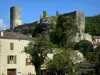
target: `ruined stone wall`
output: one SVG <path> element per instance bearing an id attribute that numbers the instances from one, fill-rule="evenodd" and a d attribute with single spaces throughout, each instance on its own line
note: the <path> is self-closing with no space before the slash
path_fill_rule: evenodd
<path id="1" fill-rule="evenodd" d="M 75 38 L 73 39 L 77 42 L 84 39 L 84 35 L 85 27 L 85 19 L 84 12 L 81 12 L 75 11 L 73 12 L 62 14 L 66 16 L 71 16 L 76 18 L 76 25 L 78 28 L 78 33 L 77 33 Z"/>

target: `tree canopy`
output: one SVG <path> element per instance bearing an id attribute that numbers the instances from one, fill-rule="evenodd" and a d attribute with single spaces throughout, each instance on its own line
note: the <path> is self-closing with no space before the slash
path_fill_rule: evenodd
<path id="1" fill-rule="evenodd" d="M 91 42 L 87 40 L 82 40 L 80 41 L 76 44 L 74 49 L 77 50 L 78 50 L 84 54 L 85 56 L 87 52 L 93 52 L 93 46 Z"/>
<path id="2" fill-rule="evenodd" d="M 100 15 L 95 15 L 97 16 L 92 16 L 84 18 L 86 19 L 85 22 L 85 32 L 90 34 L 94 36 L 98 36 L 96 35 L 100 36 Z"/>
<path id="3" fill-rule="evenodd" d="M 40 68 L 44 61 L 45 57 L 46 57 L 48 52 L 51 52 L 52 48 L 52 44 L 51 43 L 48 39 L 43 36 L 41 36 L 35 39 L 33 40 L 35 41 L 31 41 L 28 45 L 28 46 L 25 47 L 24 52 L 28 54 L 29 54 L 31 61 L 35 67 L 36 71 L 36 75 L 40 75 Z"/>
<path id="4" fill-rule="evenodd" d="M 70 73 L 72 69 L 72 61 L 70 60 L 70 56 L 68 52 L 64 50 L 63 51 L 55 55 L 54 54 L 53 60 L 50 60 L 47 64 L 47 72 L 49 72 L 53 74 L 57 73 L 55 74 L 59 75 L 61 74 L 62 75 L 66 73 Z"/>
<path id="5" fill-rule="evenodd" d="M 75 17 L 69 16 L 64 16 L 62 15 L 58 17 L 58 20 L 55 30 L 51 32 L 50 37 L 51 41 L 56 44 L 57 44 L 62 47 L 67 48 L 71 45 L 69 44 L 72 44 L 73 40 L 72 42 L 72 38 L 74 38 L 75 37 L 77 32 L 78 32 L 78 29 L 75 23 Z"/>
<path id="6" fill-rule="evenodd" d="M 48 62 L 47 65 L 47 72 L 51 73 L 52 75 L 56 73 L 58 75 L 72 74 L 73 72 L 77 72 L 78 71 L 78 67 L 77 64 L 81 63 L 79 62 L 84 62 L 84 58 L 81 53 L 78 52 L 73 50 L 74 49 L 66 49 L 68 50 L 64 49 L 60 49 L 62 50 L 58 53 L 54 55 L 53 59 Z M 74 70 L 76 71 L 73 71 Z"/>

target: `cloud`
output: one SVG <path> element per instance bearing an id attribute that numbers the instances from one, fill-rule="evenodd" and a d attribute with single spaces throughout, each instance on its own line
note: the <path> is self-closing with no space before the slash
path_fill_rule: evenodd
<path id="1" fill-rule="evenodd" d="M 0 19 L 0 30 L 4 30 L 7 29 L 7 25 L 4 23 L 3 19 Z"/>

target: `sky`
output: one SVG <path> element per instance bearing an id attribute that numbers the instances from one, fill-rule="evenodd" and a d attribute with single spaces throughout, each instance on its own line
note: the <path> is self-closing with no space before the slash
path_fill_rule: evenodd
<path id="1" fill-rule="evenodd" d="M 44 12 L 42 11 L 47 11 L 47 12 L 49 16 L 53 16 L 56 15 L 56 11 L 59 11 L 60 14 L 68 13 L 77 10 L 75 11 L 80 11 L 85 13 L 85 16 L 92 16 L 100 14 L 100 0 L 0 0 L 0 30 L 10 28 L 10 7 L 15 6 L 19 6 L 21 8 L 22 20 L 22 24 L 26 23 L 30 23 L 36 21 L 38 21 L 40 19 L 40 15 Z"/>

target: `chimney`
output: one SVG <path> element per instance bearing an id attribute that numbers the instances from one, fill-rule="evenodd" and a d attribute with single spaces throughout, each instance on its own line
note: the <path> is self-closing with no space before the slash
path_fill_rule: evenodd
<path id="1" fill-rule="evenodd" d="M 0 32 L 0 37 L 3 37 L 3 31 Z"/>

